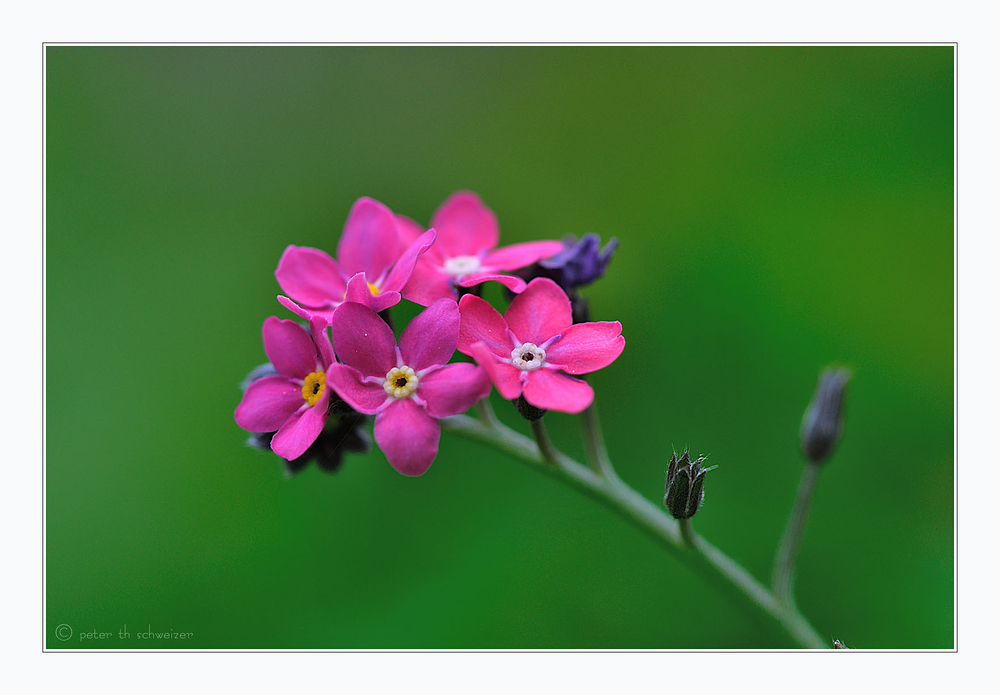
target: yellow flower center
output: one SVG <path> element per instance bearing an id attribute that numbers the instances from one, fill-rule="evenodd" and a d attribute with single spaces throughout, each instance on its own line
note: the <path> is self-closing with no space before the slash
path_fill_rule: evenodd
<path id="1" fill-rule="evenodd" d="M 302 393 L 303 398 L 312 406 L 316 404 L 323 395 L 325 388 L 325 373 L 321 371 L 312 373 L 305 378 Z"/>
<path id="2" fill-rule="evenodd" d="M 419 380 L 412 368 L 405 366 L 397 368 L 393 368 L 387 373 L 383 386 L 386 394 L 395 398 L 400 399 L 409 397 L 418 388 Z"/>
<path id="3" fill-rule="evenodd" d="M 367 283 L 368 288 L 372 296 L 377 296 L 379 293 L 379 288 L 375 285 L 371 283 Z"/>

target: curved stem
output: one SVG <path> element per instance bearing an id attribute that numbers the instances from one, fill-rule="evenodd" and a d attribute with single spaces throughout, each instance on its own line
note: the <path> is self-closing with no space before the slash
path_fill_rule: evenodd
<path id="1" fill-rule="evenodd" d="M 829 647 L 795 608 L 782 603 L 740 565 L 691 530 L 690 548 L 685 545 L 678 522 L 618 478 L 607 479 L 555 449 L 544 432 L 544 426 L 538 427 L 548 444 L 546 453 L 532 440 L 499 423 L 491 424 L 462 415 L 440 419 L 444 429 L 490 444 L 531 464 L 538 470 L 560 479 L 602 503 L 650 535 L 663 547 L 706 579 L 713 582 L 739 607 L 791 639 L 800 647 L 817 649 Z"/>
<path id="2" fill-rule="evenodd" d="M 559 453 L 555 448 L 548 434 L 542 418 L 530 421 L 531 428 L 538 447 L 543 459 L 549 464 L 556 467 L 559 467 Z"/>
<path id="3" fill-rule="evenodd" d="M 805 466 L 799 485 L 795 502 L 777 551 L 772 577 L 772 587 L 776 596 L 781 602 L 794 607 L 794 585 L 795 567 L 802 541 L 810 507 L 819 471 L 819 464 L 809 461 Z"/>
<path id="4" fill-rule="evenodd" d="M 609 458 L 597 415 L 595 403 L 590 405 L 581 415 L 588 462 L 594 470 L 604 477 L 610 479 L 618 479 L 617 474 Z"/>
<path id="5" fill-rule="evenodd" d="M 692 523 L 690 518 L 679 520 L 679 524 L 682 538 L 686 547 L 694 549 L 696 541 Z"/>

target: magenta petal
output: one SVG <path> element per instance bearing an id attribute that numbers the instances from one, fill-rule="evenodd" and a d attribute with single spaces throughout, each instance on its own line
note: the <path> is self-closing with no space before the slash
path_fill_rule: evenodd
<path id="1" fill-rule="evenodd" d="M 387 396 L 381 383 L 364 383 L 362 375 L 354 368 L 339 364 L 332 364 L 326 373 L 326 383 L 328 388 L 332 388 L 335 393 L 357 411 L 368 414 L 373 414 L 386 400 Z"/>
<path id="2" fill-rule="evenodd" d="M 395 337 L 388 325 L 370 308 L 361 304 L 346 301 L 334 313 L 332 324 L 333 343 L 338 357 L 342 363 L 358 370 L 364 376 L 378 376 L 384 378 L 388 371 L 396 365 L 395 346 Z"/>
<path id="3" fill-rule="evenodd" d="M 457 299 L 457 293 L 450 281 L 450 277 L 421 258 L 415 266 L 412 274 L 402 292 L 403 297 L 411 301 L 424 306 L 428 306 L 438 299 L 445 298 Z"/>
<path id="4" fill-rule="evenodd" d="M 562 242 L 554 241 L 537 241 L 515 244 L 494 250 L 483 259 L 482 264 L 488 267 L 496 267 L 502 270 L 516 270 L 532 264 L 542 259 L 547 258 L 563 250 L 564 246 Z"/>
<path id="5" fill-rule="evenodd" d="M 407 283 L 413 271 L 419 257 L 431 247 L 436 237 L 436 232 L 432 229 L 424 233 L 408 246 L 396 262 L 382 286 L 382 291 L 400 291 Z"/>
<path id="6" fill-rule="evenodd" d="M 408 246 L 414 242 L 423 234 L 427 231 L 424 227 L 413 220 L 405 216 L 396 214 L 395 218 L 397 231 L 402 247 Z M 444 262 L 435 246 L 431 246 L 424 253 L 422 257 L 427 260 L 431 260 L 439 264 Z"/>
<path id="7" fill-rule="evenodd" d="M 523 385 L 521 379 L 522 371 L 509 364 L 497 360 L 483 342 L 472 344 L 469 354 L 484 368 L 500 394 L 506 399 L 510 400 L 515 398 L 521 394 Z"/>
<path id="8" fill-rule="evenodd" d="M 594 395 L 592 388 L 584 381 L 567 376 L 552 369 L 543 368 L 529 373 L 528 378 L 523 390 L 524 397 L 530 404 L 539 408 L 575 414 L 584 410 L 592 403 Z"/>
<path id="9" fill-rule="evenodd" d="M 286 422 L 276 433 L 271 441 L 271 448 L 278 455 L 288 460 L 293 460 L 304 454 L 317 438 L 323 429 L 328 418 L 329 392 L 328 388 L 314 406 L 309 407 L 298 413 Z"/>
<path id="10" fill-rule="evenodd" d="M 436 211 L 430 225 L 437 231 L 439 250 L 443 257 L 451 257 L 467 255 L 477 255 L 481 252 L 492 249 L 497 245 L 499 238 L 499 227 L 495 216 L 491 209 L 484 205 L 477 194 L 466 191 L 458 191 L 450 196 Z"/>
<path id="11" fill-rule="evenodd" d="M 375 440 L 391 465 L 403 475 L 414 476 L 422 475 L 430 466 L 437 454 L 440 435 L 440 427 L 437 421 L 428 414 L 410 398 L 395 401 L 377 415 L 374 427 Z"/>
<path id="12" fill-rule="evenodd" d="M 400 336 L 399 345 L 404 363 L 416 371 L 447 363 L 454 353 L 458 342 L 460 323 L 461 319 L 457 303 L 449 298 L 437 300 L 413 319 Z"/>
<path id="13" fill-rule="evenodd" d="M 302 395 L 302 387 L 283 376 L 268 376 L 253 382 L 248 388 L 235 412 L 235 420 L 240 427 L 251 432 L 275 432 L 306 403 Z"/>
<path id="14" fill-rule="evenodd" d="M 324 369 L 335 362 L 335 358 L 333 348 L 329 338 L 328 327 L 328 321 L 320 317 L 313 317 L 310 321 L 310 332 L 314 343 L 318 351 Z"/>
<path id="15" fill-rule="evenodd" d="M 401 296 L 399 292 L 389 291 L 372 295 L 365 273 L 361 272 L 353 276 L 348 283 L 345 298 L 345 302 L 353 302 L 365 305 L 377 313 L 399 303 Z"/>
<path id="16" fill-rule="evenodd" d="M 297 301 L 312 306 L 320 306 L 341 301 L 346 287 L 341 269 L 335 260 L 319 249 L 289 245 L 283 253 L 275 273 L 278 282 L 284 292 Z"/>
<path id="17" fill-rule="evenodd" d="M 549 339 L 561 333 L 572 324 L 572 311 L 569 299 L 563 290 L 553 281 L 547 278 L 536 278 L 530 282 L 525 290 L 513 299 L 504 317 L 509 327 L 521 342 L 540 345 Z"/>
<path id="18" fill-rule="evenodd" d="M 384 205 L 368 197 L 362 197 L 355 202 L 349 214 L 337 251 L 338 258 L 347 275 L 352 276 L 359 272 L 365 272 L 372 281 L 379 280 L 399 256 L 399 241 L 396 231 L 394 214 Z"/>
<path id="19" fill-rule="evenodd" d="M 293 320 L 282 320 L 273 316 L 264 321 L 262 332 L 265 352 L 270 362 L 281 375 L 302 379 L 317 369 L 317 351 L 315 345 L 307 332 Z"/>
<path id="20" fill-rule="evenodd" d="M 419 379 L 418 395 L 426 401 L 428 414 L 436 418 L 451 416 L 464 412 L 477 402 L 489 394 L 491 387 L 489 375 L 482 367 L 469 363 L 458 363 L 445 366 Z"/>
<path id="21" fill-rule="evenodd" d="M 467 355 L 472 355 L 471 346 L 478 342 L 483 342 L 490 352 L 501 358 L 509 358 L 514 347 L 507 333 L 508 326 L 503 317 L 487 301 L 473 295 L 464 295 L 459 304 L 461 322 L 458 345 L 458 350 Z"/>
<path id="22" fill-rule="evenodd" d="M 335 309 L 334 305 L 324 309 L 308 308 L 301 306 L 289 298 L 278 294 L 277 298 L 280 304 L 286 308 L 307 321 L 311 321 L 315 319 L 320 320 L 328 326 Z"/>
<path id="23" fill-rule="evenodd" d="M 618 321 L 612 322 L 598 322 L 575 324 L 564 331 L 559 338 L 546 349 L 546 361 L 558 365 L 569 374 L 582 374 L 598 370 L 611 364 L 623 351 L 625 340 L 621 333 L 622 327 Z"/>
<path id="24" fill-rule="evenodd" d="M 525 289 L 526 285 L 525 281 L 518 277 L 500 274 L 493 272 L 482 272 L 466 276 L 457 281 L 457 284 L 464 287 L 471 287 L 489 281 L 496 281 L 502 284 L 515 293 L 520 293 Z"/>

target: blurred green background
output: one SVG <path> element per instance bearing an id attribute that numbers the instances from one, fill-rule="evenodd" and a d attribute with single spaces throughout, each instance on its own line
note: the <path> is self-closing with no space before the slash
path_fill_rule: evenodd
<path id="1" fill-rule="evenodd" d="M 854 368 L 843 444 L 822 472 L 798 573 L 799 605 L 821 634 L 861 648 L 949 648 L 953 647 L 953 49 L 949 47 L 47 47 L 47 279 L 47 647 L 52 648 L 762 648 L 793 646 L 749 620 L 641 532 L 591 500 L 481 445 L 444 434 L 438 459 L 422 479 L 396 475 L 379 452 L 349 458 L 336 476 L 311 468 L 289 480 L 275 456 L 250 449 L 232 418 L 243 376 L 264 360 L 259 327 L 268 315 L 292 316 L 277 304 L 273 269 L 288 243 L 334 249 L 352 201 L 366 194 L 421 222 L 456 188 L 476 190 L 499 216 L 503 243 L 592 232 L 622 240 L 607 277 L 587 290 L 595 320 L 621 320 L 628 343 L 618 362 L 592 377 L 610 451 L 623 478 L 650 499 L 660 498 L 670 448 L 689 446 L 718 466 L 694 527 L 764 580 L 803 466 L 796 445 L 799 423 L 821 367 L 835 360 Z M 554 413 L 546 419 L 557 445 L 581 454 L 577 419 Z M 136 638 L 148 628 L 194 634 L 184 643 Z M 501 418 L 526 432 L 514 411 L 493 393 Z M 54 638 L 60 623 L 75 631 L 67 642 Z"/>

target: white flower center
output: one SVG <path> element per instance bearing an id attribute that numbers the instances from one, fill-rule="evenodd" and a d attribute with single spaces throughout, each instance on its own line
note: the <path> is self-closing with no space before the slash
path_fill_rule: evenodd
<path id="1" fill-rule="evenodd" d="M 544 365 L 545 351 L 532 343 L 525 343 L 513 349 L 511 353 L 512 365 L 524 371 L 532 371 L 540 368 Z"/>
<path id="2" fill-rule="evenodd" d="M 392 368 L 386 375 L 383 387 L 386 394 L 397 399 L 407 398 L 417 390 L 419 380 L 413 369 L 408 366 L 404 365 L 397 368 Z"/>
<path id="3" fill-rule="evenodd" d="M 475 256 L 457 256 L 446 259 L 444 266 L 445 272 L 454 277 L 459 278 L 481 271 L 481 264 L 479 258 Z"/>

